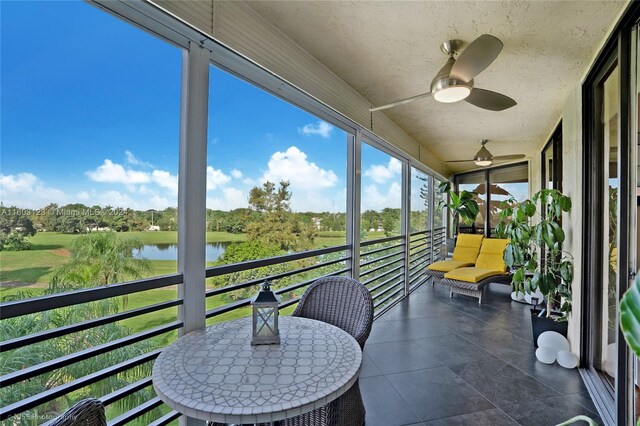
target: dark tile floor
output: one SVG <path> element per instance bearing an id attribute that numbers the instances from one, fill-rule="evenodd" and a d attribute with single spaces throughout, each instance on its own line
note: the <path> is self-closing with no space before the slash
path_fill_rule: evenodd
<path id="1" fill-rule="evenodd" d="M 360 384 L 367 412 L 367 426 L 423 425 L 473 425 L 477 426 L 528 425 L 542 426 L 553 425 L 579 414 L 585 414 L 601 422 L 584 386 L 577 370 L 567 370 L 556 364 L 546 365 L 536 361 L 533 348 L 528 306 L 510 301 L 510 287 L 492 283 L 487 289 L 481 306 L 477 300 L 457 295 L 452 300 L 445 286 L 425 284 L 398 305 L 375 321 L 365 348 Z"/>

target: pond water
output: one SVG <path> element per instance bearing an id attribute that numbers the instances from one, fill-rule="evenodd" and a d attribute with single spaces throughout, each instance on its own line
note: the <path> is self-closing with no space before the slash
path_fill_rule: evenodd
<path id="1" fill-rule="evenodd" d="M 144 245 L 143 249 L 140 251 L 139 256 L 150 260 L 177 260 L 177 250 L 178 248 L 176 244 L 156 244 L 152 245 Z M 224 252 L 226 247 L 229 243 L 225 242 L 219 243 L 211 243 L 206 245 L 206 260 L 208 262 L 217 260 Z"/>

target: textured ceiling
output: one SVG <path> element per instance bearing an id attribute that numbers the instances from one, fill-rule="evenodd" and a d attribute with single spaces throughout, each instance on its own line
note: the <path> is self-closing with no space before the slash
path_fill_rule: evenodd
<path id="1" fill-rule="evenodd" d="M 387 110 L 388 117 L 443 160 L 471 159 L 479 148 L 478 139 L 489 139 L 488 149 L 495 155 L 522 153 L 531 157 L 549 135 L 560 118 L 563 105 L 569 91 L 583 76 L 626 2 L 612 1 L 548 1 L 391 1 L 350 2 L 342 1 L 251 1 L 251 6 L 293 40 L 376 106 L 428 91 L 431 80 L 447 58 L 438 48 L 443 41 L 454 38 L 469 43 L 484 32 L 502 39 L 505 47 L 494 63 L 475 79 L 475 86 L 507 94 L 518 102 L 517 106 L 502 112 L 486 111 L 466 103 L 442 104 L 430 98 Z M 453 171 L 475 168 L 473 163 L 457 163 L 449 167 Z"/>

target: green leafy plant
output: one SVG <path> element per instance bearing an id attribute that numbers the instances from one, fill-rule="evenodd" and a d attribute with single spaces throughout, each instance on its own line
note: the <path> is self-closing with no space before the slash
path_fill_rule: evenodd
<path id="1" fill-rule="evenodd" d="M 531 293 L 539 289 L 547 301 L 546 317 L 551 317 L 552 308 L 558 308 L 562 315 L 561 320 L 565 320 L 571 311 L 571 285 L 573 270 L 573 257 L 561 248 L 566 236 L 560 223 L 562 213 L 571 212 L 571 199 L 556 189 L 545 189 L 538 192 L 529 200 L 508 205 L 500 213 L 500 232 L 511 240 L 505 251 L 504 257 L 506 265 L 513 271 L 512 286 L 515 291 Z M 540 260 L 540 253 L 544 253 L 544 258 Z M 532 224 L 533 218 L 537 219 L 537 223 Z"/>
<path id="2" fill-rule="evenodd" d="M 454 232 L 457 232 L 460 219 L 465 225 L 472 225 L 475 221 L 479 213 L 479 207 L 477 202 L 475 199 L 475 193 L 464 190 L 459 192 L 459 194 L 452 190 L 450 182 L 444 181 L 438 185 L 438 193 L 442 195 L 447 194 L 449 199 L 449 201 L 443 197 L 438 201 L 437 209 L 448 208 L 453 217 L 453 228 Z"/>

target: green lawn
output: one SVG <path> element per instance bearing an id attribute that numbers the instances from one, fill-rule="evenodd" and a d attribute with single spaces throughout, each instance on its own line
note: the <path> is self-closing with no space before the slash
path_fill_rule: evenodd
<path id="1" fill-rule="evenodd" d="M 15 252 L 7 251 L 0 252 L 0 283 L 13 283 L 17 285 L 27 285 L 32 284 L 47 285 L 50 281 L 56 267 L 66 262 L 69 255 L 69 248 L 73 240 L 78 235 L 49 232 L 40 232 L 29 239 L 32 245 L 31 250 Z M 144 244 L 177 244 L 177 232 L 171 231 L 162 231 L 158 232 L 133 232 L 121 234 L 138 237 Z M 314 245 L 317 248 L 329 247 L 345 244 L 346 238 L 344 232 L 322 232 L 316 237 Z M 207 243 L 238 242 L 246 240 L 246 234 L 234 234 L 223 232 L 207 232 L 206 239 Z M 155 276 L 173 273 L 177 271 L 176 261 L 152 260 L 149 276 Z"/>

